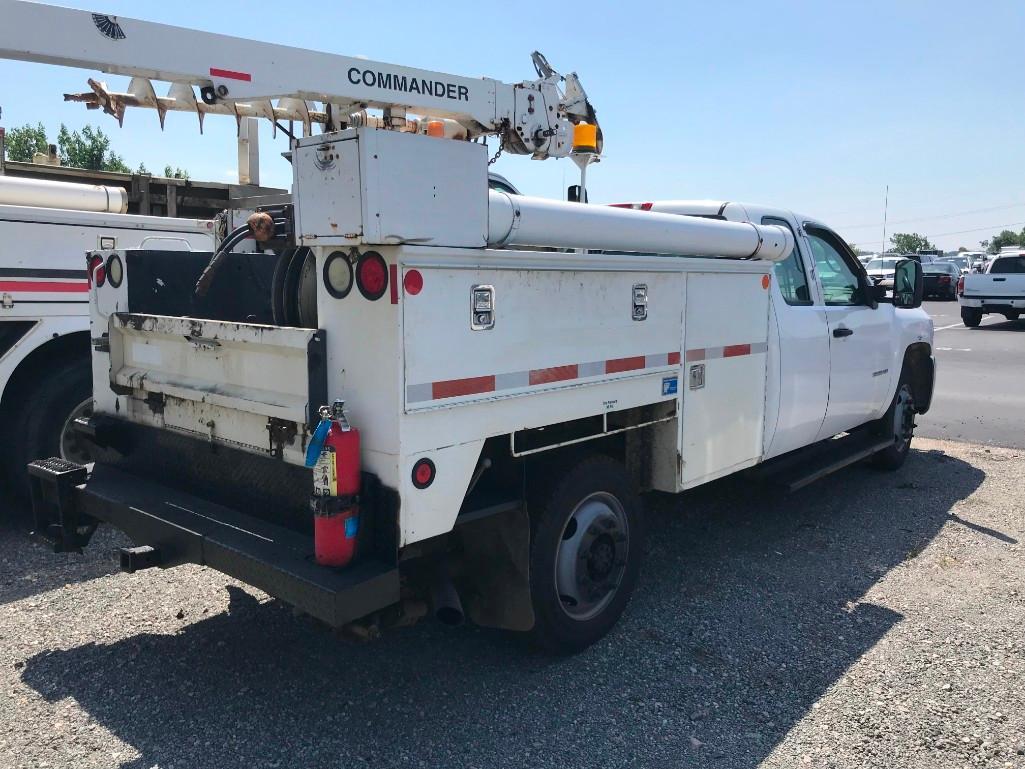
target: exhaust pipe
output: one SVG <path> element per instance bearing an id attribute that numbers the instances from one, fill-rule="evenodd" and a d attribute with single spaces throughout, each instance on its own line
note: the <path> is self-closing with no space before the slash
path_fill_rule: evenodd
<path id="1" fill-rule="evenodd" d="M 465 615 L 460 599 L 450 575 L 447 562 L 442 562 L 438 567 L 431 585 L 431 593 L 430 598 L 432 611 L 436 619 L 444 624 L 451 626 L 457 626 L 463 623 Z"/>

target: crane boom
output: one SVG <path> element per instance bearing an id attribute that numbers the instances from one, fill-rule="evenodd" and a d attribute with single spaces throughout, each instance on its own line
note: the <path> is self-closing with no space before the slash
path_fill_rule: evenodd
<path id="1" fill-rule="evenodd" d="M 534 58 L 539 78 L 510 85 L 491 78 L 471 78 L 154 23 L 19 0 L 0 0 L 0 58 L 92 69 L 135 78 L 127 99 L 115 104 L 96 87 L 97 105 L 115 114 L 126 106 L 149 106 L 161 111 L 191 107 L 183 88 L 198 87 L 205 106 L 251 105 L 235 114 L 260 114 L 274 120 L 277 114 L 297 116 L 309 125 L 296 101 L 325 103 L 325 113 L 343 116 L 334 124 L 319 116 L 329 129 L 346 125 L 345 115 L 365 107 L 385 109 L 403 119 L 406 110 L 418 115 L 451 119 L 461 123 L 470 138 L 490 134 L 501 135 L 504 151 L 543 158 L 568 156 L 572 146 L 571 125 L 585 119 L 594 123 L 594 112 L 575 75 L 560 76 L 538 53 Z M 173 91 L 165 98 L 157 99 L 151 85 L 139 79 L 171 82 Z M 275 98 L 284 101 L 276 108 L 269 103 Z"/>

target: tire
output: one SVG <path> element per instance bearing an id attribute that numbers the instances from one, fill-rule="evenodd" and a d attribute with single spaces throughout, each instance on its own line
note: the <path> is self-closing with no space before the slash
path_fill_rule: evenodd
<path id="1" fill-rule="evenodd" d="M 899 469 L 907 459 L 913 437 L 915 412 L 913 395 L 910 384 L 902 377 L 890 406 L 882 418 L 878 421 L 877 428 L 881 436 L 892 436 L 894 444 L 872 456 L 872 464 L 879 469 L 891 471 Z"/>
<path id="2" fill-rule="evenodd" d="M 536 625 L 531 632 L 534 642 L 551 652 L 562 654 L 579 652 L 602 638 L 615 624 L 625 609 L 637 581 L 643 549 L 643 525 L 640 500 L 624 467 L 608 456 L 593 455 L 578 459 L 552 474 L 531 503 L 530 590 Z"/>
<path id="3" fill-rule="evenodd" d="M 979 327 L 983 316 L 983 312 L 980 308 L 962 307 L 960 312 L 962 320 L 965 326 L 971 328 Z"/>
<path id="4" fill-rule="evenodd" d="M 1004 317 L 1009 321 L 1017 321 L 1020 317 L 1021 314 L 1018 312 L 1011 312 L 1007 313 L 1004 313 Z"/>
<path id="5" fill-rule="evenodd" d="M 24 405 L 19 416 L 15 421 L 15 440 L 11 448 L 9 472 L 13 493 L 22 500 L 28 498 L 28 481 L 27 464 L 35 459 L 59 456 L 83 463 L 89 459 L 80 444 L 75 444 L 67 429 L 73 419 L 90 412 L 92 404 L 92 388 L 90 364 L 88 360 L 68 363 L 62 367 L 45 371 L 45 378 L 38 386 L 23 392 Z"/>

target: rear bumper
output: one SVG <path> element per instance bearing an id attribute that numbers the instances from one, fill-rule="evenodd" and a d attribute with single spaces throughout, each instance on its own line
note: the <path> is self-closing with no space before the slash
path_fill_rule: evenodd
<path id="1" fill-rule="evenodd" d="M 981 309 L 985 312 L 1002 312 L 1025 311 L 1025 297 L 1021 298 L 1013 297 L 972 297 L 962 296 L 959 298 L 960 306 Z"/>
<path id="2" fill-rule="evenodd" d="M 333 626 L 340 626 L 399 601 L 399 576 L 397 566 L 367 557 L 344 569 L 329 569 L 313 563 L 313 537 L 98 463 L 85 481 L 83 469 L 73 472 L 55 470 L 57 459 L 30 464 L 36 537 L 46 540 L 58 550 L 76 550 L 86 543 L 97 522 L 106 522 L 125 532 L 137 544 L 155 549 L 155 565 L 168 567 L 190 562 L 208 566 L 264 591 Z"/>

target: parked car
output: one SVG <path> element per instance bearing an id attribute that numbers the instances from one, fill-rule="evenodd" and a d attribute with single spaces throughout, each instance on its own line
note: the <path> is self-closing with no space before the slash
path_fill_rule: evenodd
<path id="1" fill-rule="evenodd" d="M 923 265 L 924 281 L 924 296 L 935 296 L 954 301 L 957 297 L 957 285 L 961 275 L 961 271 L 957 264 L 947 261 L 939 261 Z"/>
<path id="2" fill-rule="evenodd" d="M 963 274 L 968 274 L 971 270 L 971 260 L 968 256 L 960 255 L 946 257 L 940 261 L 950 262 L 957 265 L 962 275 Z"/>
<path id="3" fill-rule="evenodd" d="M 910 257 L 888 255 L 871 260 L 866 266 L 866 272 L 875 284 L 881 284 L 892 285 L 893 281 L 896 264 L 904 259 Z"/>

